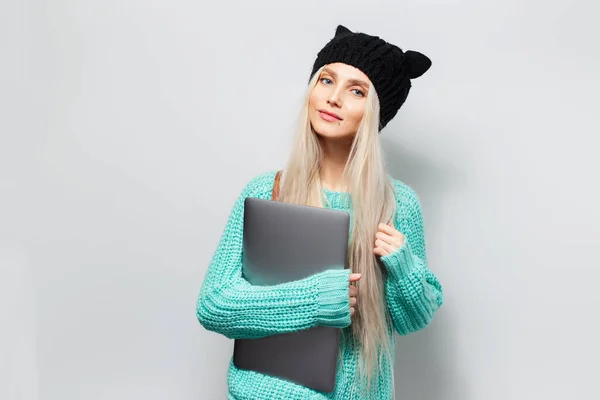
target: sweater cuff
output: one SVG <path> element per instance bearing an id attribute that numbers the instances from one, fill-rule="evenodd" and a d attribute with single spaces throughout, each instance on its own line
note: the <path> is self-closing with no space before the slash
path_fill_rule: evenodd
<path id="1" fill-rule="evenodd" d="M 317 324 L 320 325 L 342 328 L 349 326 L 351 322 L 349 295 L 349 281 L 350 269 L 330 269 L 322 272 L 318 274 L 319 278 L 317 285 L 318 297 Z"/>
<path id="2" fill-rule="evenodd" d="M 408 240 L 405 239 L 403 244 L 399 249 L 387 255 L 380 257 L 380 259 L 390 275 L 396 280 L 400 280 L 408 276 L 416 267 L 412 252 Z"/>

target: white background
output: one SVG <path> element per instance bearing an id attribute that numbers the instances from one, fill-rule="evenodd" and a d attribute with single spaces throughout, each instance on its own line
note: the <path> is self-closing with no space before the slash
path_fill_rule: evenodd
<path id="1" fill-rule="evenodd" d="M 401 1 L 206 2 L 177 0 L 1 2 L 0 28 L 0 400 L 224 399 L 231 341 L 203 329 L 195 318 L 195 302 L 207 267 L 236 196 L 254 175 L 283 167 L 291 142 L 293 125 L 316 53 L 332 36 L 338 24 L 381 37 L 405 49 L 419 50 L 433 59 L 433 68 L 415 82 L 406 104 L 381 134 L 393 176 L 414 187 L 422 201 L 430 266 L 445 287 L 445 303 L 428 329 L 399 340 L 396 367 L 396 392 L 400 400 L 598 399 L 598 296 L 600 225 L 598 178 L 599 91 L 598 8 L 593 1 Z"/>

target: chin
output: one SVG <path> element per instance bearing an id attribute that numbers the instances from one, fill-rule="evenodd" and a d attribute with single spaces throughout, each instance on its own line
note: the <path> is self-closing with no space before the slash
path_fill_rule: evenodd
<path id="1" fill-rule="evenodd" d="M 354 138 L 355 132 L 348 132 L 344 130 L 340 129 L 340 127 L 335 125 L 332 123 L 323 123 L 320 121 L 316 123 L 311 123 L 312 129 L 319 137 L 327 139 L 349 139 Z"/>

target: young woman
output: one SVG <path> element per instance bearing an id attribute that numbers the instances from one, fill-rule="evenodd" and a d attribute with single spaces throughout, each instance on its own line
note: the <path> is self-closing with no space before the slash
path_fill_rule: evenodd
<path id="1" fill-rule="evenodd" d="M 413 80 L 425 73 L 431 65 L 429 58 L 418 52 L 403 50 L 377 37 L 353 32 L 339 25 L 334 36 L 317 55 L 301 113 L 297 140 L 280 180 L 275 171 L 261 174 L 247 184 L 234 206 L 203 283 L 197 305 L 197 318 L 205 328 L 231 338 L 256 338 L 306 329 L 319 325 L 343 328 L 335 390 L 331 393 L 321 393 L 279 378 L 239 369 L 230 361 L 228 377 L 229 399 L 243 400 L 366 399 L 389 399 L 393 398 L 394 331 L 406 335 L 426 327 L 443 302 L 442 286 L 427 265 L 422 213 L 418 196 L 409 186 L 387 175 L 378 134 L 395 115 L 406 99 Z M 273 286 L 251 286 L 241 275 L 244 198 L 251 197 L 269 199 L 277 189 L 279 201 L 345 210 L 352 216 L 348 258 L 350 269 L 326 271 L 301 280 Z"/>

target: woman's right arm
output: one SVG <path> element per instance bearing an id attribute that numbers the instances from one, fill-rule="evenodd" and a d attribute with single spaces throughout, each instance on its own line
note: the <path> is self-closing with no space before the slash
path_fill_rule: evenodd
<path id="1" fill-rule="evenodd" d="M 277 334 L 298 331 L 321 325 L 344 328 L 350 324 L 349 283 L 349 270 L 328 270 L 300 280 L 271 286 L 253 286 L 243 278 L 241 273 L 242 257 L 244 202 L 246 197 L 270 198 L 275 173 L 267 173 L 254 178 L 246 187 L 234 205 L 219 243 L 209 265 L 197 302 L 196 313 L 200 324 L 208 330 L 222 334 L 230 339 L 245 338 L 257 338 Z"/>

